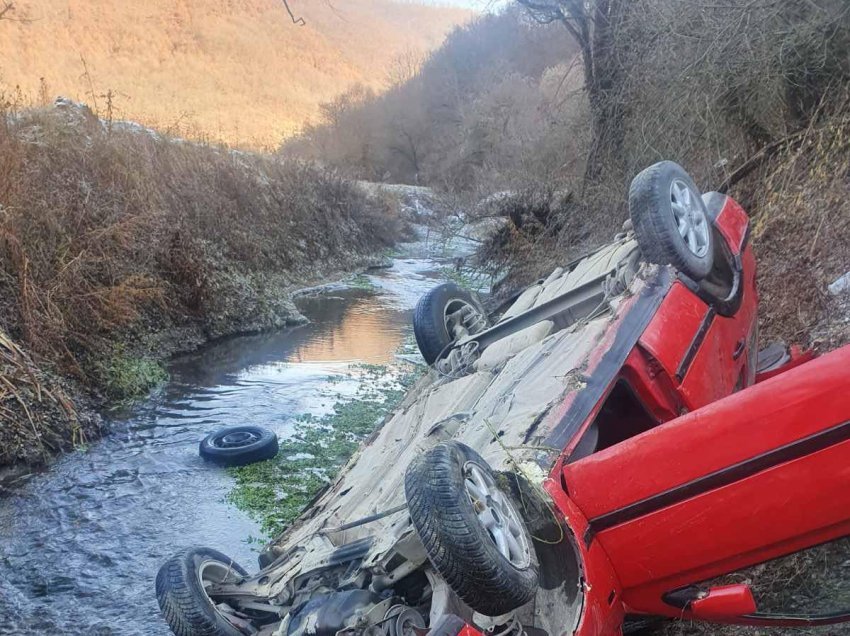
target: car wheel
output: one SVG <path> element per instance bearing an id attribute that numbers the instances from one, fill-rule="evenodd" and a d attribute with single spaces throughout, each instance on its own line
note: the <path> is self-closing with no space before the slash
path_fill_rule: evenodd
<path id="1" fill-rule="evenodd" d="M 466 335 L 478 333 L 489 327 L 485 311 L 473 294 L 453 283 L 444 283 L 432 289 L 419 299 L 414 312 L 413 323 L 414 333 L 418 347 L 425 360 L 429 365 L 434 363 L 447 346 Z"/>
<path id="2" fill-rule="evenodd" d="M 278 442 L 276 434 L 264 428 L 253 426 L 235 426 L 221 429 L 208 435 L 200 442 L 199 451 L 201 457 L 221 465 L 230 466 L 243 465 L 268 459 L 274 457 L 278 450 Z"/>
<path id="3" fill-rule="evenodd" d="M 472 609 L 489 616 L 499 616 L 522 606 L 535 596 L 538 582 L 538 567 L 530 535 L 513 501 L 497 484 L 496 477 L 486 462 L 471 448 L 456 442 L 442 442 L 421 456 L 408 467 L 405 476 L 405 493 L 412 522 L 434 567 L 451 587 Z"/>
<path id="4" fill-rule="evenodd" d="M 192 548 L 177 554 L 163 564 L 157 575 L 155 583 L 156 595 L 162 614 L 175 636 L 242 636 L 243 632 L 231 621 L 218 603 L 207 594 L 210 585 L 237 581 L 248 575 L 246 571 L 222 553 L 209 548 Z"/>
<path id="5" fill-rule="evenodd" d="M 712 224 L 698 188 L 682 166 L 670 161 L 663 161 L 649 167 L 636 176 L 632 182 L 629 193 L 629 209 L 636 237 L 644 257 L 647 261 L 664 265 L 672 265 L 696 282 L 704 279 L 712 270 L 714 253 Z"/>

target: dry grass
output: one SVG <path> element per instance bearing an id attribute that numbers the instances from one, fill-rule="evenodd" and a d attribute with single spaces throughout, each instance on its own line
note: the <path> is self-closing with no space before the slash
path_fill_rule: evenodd
<path id="1" fill-rule="evenodd" d="M 826 613 L 844 611 L 850 604 L 850 560 L 850 539 L 846 538 L 819 546 L 773 561 L 730 574 L 710 583 L 718 585 L 744 583 L 751 585 L 760 612 L 793 613 Z M 661 636 L 789 636 L 800 634 L 817 634 L 821 636 L 836 636 L 850 633 L 848 625 L 839 625 L 805 629 L 736 627 L 689 621 L 669 621 L 649 633 Z"/>
<path id="2" fill-rule="evenodd" d="M 23 351 L 4 333 L 0 330 L 0 466 L 15 460 L 24 460 L 30 463 L 40 462 L 66 445 L 85 446 L 89 435 L 98 430 L 99 420 L 84 411 L 78 412 L 69 396 L 58 380 L 42 372 Z"/>
<path id="3" fill-rule="evenodd" d="M 392 244 L 402 228 L 394 210 L 331 173 L 306 165 L 165 138 L 149 131 L 127 130 L 98 121 L 86 107 L 66 106 L 46 110 L 0 114 L 0 328 L 41 363 L 88 386 L 104 390 L 117 386 L 110 376 L 128 369 L 127 359 L 142 361 L 129 366 L 148 378 L 155 378 L 145 360 L 157 358 L 170 347 L 154 339 L 170 331 L 191 329 L 196 342 L 228 333 L 281 326 L 296 315 L 287 294 L 292 287 L 364 261 L 366 256 Z"/>
<path id="4" fill-rule="evenodd" d="M 771 161 L 735 193 L 749 203 L 754 219 L 753 238 L 759 264 L 759 287 L 761 299 L 761 340 L 765 342 L 776 339 L 813 345 L 825 351 L 850 342 L 850 326 L 845 315 L 836 310 L 838 300 L 827 293 L 827 285 L 850 269 L 850 133 L 850 109 L 806 131 L 803 143 Z"/>
<path id="5" fill-rule="evenodd" d="M 118 116 L 176 132 L 253 148 L 271 148 L 318 113 L 318 105 L 359 82 L 382 90 L 399 55 L 421 54 L 438 46 L 453 27 L 469 19 L 470 12 L 459 9 L 380 0 L 347 0 L 343 2 L 291 1 L 291 7 L 307 20 L 304 27 L 292 25 L 280 0 L 242 0 L 238 2 L 207 2 L 199 0 L 106 0 L 70 3 L 65 0 L 16 0 L 10 16 L 19 21 L 3 21 L 0 30 L 0 86 L 20 87 L 27 98 L 66 96 L 88 103 L 103 116 L 110 89 Z"/>

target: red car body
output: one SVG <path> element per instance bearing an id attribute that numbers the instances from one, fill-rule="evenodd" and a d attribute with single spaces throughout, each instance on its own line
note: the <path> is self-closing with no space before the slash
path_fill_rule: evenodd
<path id="1" fill-rule="evenodd" d="M 798 353 L 781 369 L 757 377 L 755 260 L 748 239 L 749 218 L 731 197 L 709 195 L 715 226 L 724 239 L 740 285 L 734 304 L 719 309 L 704 300 L 692 282 L 662 270 L 654 287 L 625 301 L 613 326 L 590 358 L 588 386 L 572 393 L 549 414 L 554 432 L 546 444 L 563 450 L 543 483 L 573 537 L 584 585 L 584 606 L 576 634 L 587 636 L 620 633 L 626 615 L 653 615 L 755 625 L 818 625 L 850 620 L 850 614 L 781 617 L 759 614 L 748 586 L 699 587 L 700 583 L 733 571 L 850 534 L 850 346 L 816 359 Z M 600 424 L 611 395 L 625 390 L 644 412 L 626 411 Z M 580 450 L 593 429 L 616 421 L 628 429 L 612 436 L 595 430 L 592 453 Z"/>

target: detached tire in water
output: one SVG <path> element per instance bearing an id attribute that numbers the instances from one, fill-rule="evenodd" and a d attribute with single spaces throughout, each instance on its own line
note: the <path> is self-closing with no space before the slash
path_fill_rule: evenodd
<path id="1" fill-rule="evenodd" d="M 706 277 L 713 270 L 714 252 L 712 223 L 705 204 L 699 191 L 692 179 L 682 167 L 672 161 L 663 161 L 650 166 L 636 176 L 631 184 L 629 194 L 629 211 L 638 243 L 645 259 L 649 262 L 673 266 L 697 283 Z"/>
<path id="2" fill-rule="evenodd" d="M 235 426 L 221 429 L 208 435 L 200 442 L 199 451 L 202 458 L 224 466 L 237 466 L 262 461 L 274 457 L 278 450 L 278 440 L 276 434 L 266 429 L 255 426 Z"/>
<path id="3" fill-rule="evenodd" d="M 247 576 L 247 572 L 231 559 L 223 554 L 210 548 L 192 548 L 179 553 L 164 563 L 157 574 L 155 585 L 157 599 L 164 618 L 176 636 L 243 636 L 243 632 L 238 629 L 217 606 L 216 602 L 207 594 L 206 589 L 211 584 L 234 583 Z"/>
<path id="4" fill-rule="evenodd" d="M 447 347 L 463 335 L 479 333 L 488 327 L 486 313 L 477 298 L 470 292 L 453 283 L 445 283 L 435 287 L 420 298 L 415 308 L 413 320 L 414 333 L 418 347 L 427 364 L 432 365 Z"/>
<path id="5" fill-rule="evenodd" d="M 538 568 L 530 535 L 513 501 L 498 487 L 495 476 L 487 463 L 472 448 L 452 441 L 440 443 L 411 464 L 405 473 L 405 493 L 412 522 L 434 567 L 451 587 L 472 609 L 489 616 L 499 616 L 520 607 L 534 598 L 538 585 Z"/>

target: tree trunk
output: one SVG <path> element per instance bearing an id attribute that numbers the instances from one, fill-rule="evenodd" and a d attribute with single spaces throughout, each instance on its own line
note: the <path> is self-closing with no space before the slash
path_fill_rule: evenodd
<path id="1" fill-rule="evenodd" d="M 585 174 L 585 184 L 599 181 L 607 168 L 614 169 L 622 165 L 625 132 L 624 128 L 625 114 L 625 105 L 622 93 L 622 72 L 615 53 L 617 29 L 624 16 L 625 0 L 597 0 L 593 16 L 594 29 L 590 49 L 592 65 L 592 76 L 586 79 L 591 112 L 592 143 L 587 162 Z"/>

